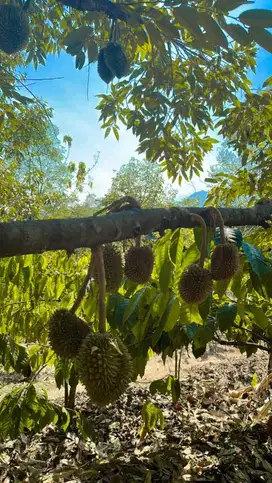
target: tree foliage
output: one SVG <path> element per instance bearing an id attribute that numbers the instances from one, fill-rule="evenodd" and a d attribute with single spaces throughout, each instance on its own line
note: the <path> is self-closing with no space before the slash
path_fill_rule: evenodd
<path id="1" fill-rule="evenodd" d="M 160 168 L 158 165 L 145 160 L 139 160 L 135 158 L 131 158 L 127 164 L 122 165 L 118 172 L 113 177 L 111 186 L 105 196 L 101 201 L 103 206 L 109 205 L 111 203 L 115 200 L 124 196 L 131 196 L 138 200 L 142 208 L 151 208 L 167 206 L 173 204 L 176 197 L 177 191 L 170 186 L 166 184 Z"/>
<path id="2" fill-rule="evenodd" d="M 40 64 L 45 65 L 47 54 L 57 54 L 64 50 L 75 58 L 77 68 L 81 69 L 88 63 L 97 62 L 98 50 L 110 40 L 112 23 L 118 22 L 119 39 L 130 59 L 131 67 L 129 76 L 117 83 L 112 83 L 109 93 L 101 95 L 98 107 L 103 128 L 107 136 L 112 129 L 118 140 L 121 122 L 139 138 L 138 153 L 145 153 L 146 159 L 159 163 L 172 179 L 188 179 L 201 171 L 203 156 L 212 149 L 215 141 L 207 132 L 214 127 L 214 116 L 219 117 L 224 132 L 226 107 L 239 105 L 238 92 L 251 97 L 247 75 L 248 69 L 255 69 L 255 41 L 271 52 L 271 43 L 269 30 L 271 10 L 244 10 L 235 23 L 231 20 L 232 12 L 237 6 L 246 5 L 246 1 L 237 2 L 213 1 L 160 3 L 127 4 L 117 5 L 108 0 L 101 5 L 85 0 L 82 12 L 78 3 L 73 0 L 67 0 L 56 3 L 48 0 L 41 4 L 33 3 L 29 11 L 31 22 L 31 36 L 25 52 L 25 64 L 32 62 L 35 68 Z M 1 85 L 9 96 L 16 96 L 12 82 L 10 91 L 5 79 Z"/>

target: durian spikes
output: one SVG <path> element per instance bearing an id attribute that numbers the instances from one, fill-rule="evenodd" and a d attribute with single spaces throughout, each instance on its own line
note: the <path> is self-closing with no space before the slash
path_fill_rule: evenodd
<path id="1" fill-rule="evenodd" d="M 226 241 L 224 226 L 224 221 L 222 216 L 219 210 L 215 208 L 211 207 L 210 210 L 212 210 L 216 213 L 217 217 L 218 224 L 220 229 L 220 244 L 216 246 L 212 254 L 211 259 L 211 268 L 212 278 L 217 281 L 226 280 L 230 279 L 236 274 L 239 269 L 239 251 L 236 245 L 232 243 Z"/>
<path id="2" fill-rule="evenodd" d="M 201 253 L 199 262 L 191 265 L 185 269 L 181 276 L 179 284 L 179 292 L 182 299 L 189 304 L 199 304 L 205 301 L 212 292 L 213 285 L 212 284 L 212 279 L 210 271 L 203 267 L 206 255 L 207 243 L 207 229 L 205 221 L 200 215 L 192 214 L 191 217 L 192 221 L 197 221 L 201 225 L 202 231 Z"/>

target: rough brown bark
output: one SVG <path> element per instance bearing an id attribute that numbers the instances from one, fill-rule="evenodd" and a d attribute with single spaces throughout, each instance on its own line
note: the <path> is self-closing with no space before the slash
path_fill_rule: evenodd
<path id="1" fill-rule="evenodd" d="M 202 216 L 209 225 L 209 208 L 191 208 L 185 209 L 171 208 L 169 209 L 135 209 L 103 216 L 73 219 L 54 219 L 4 223 L 0 223 L 0 257 L 8 257 L 16 255 L 32 254 L 65 249 L 71 254 L 75 248 L 86 247 L 92 248 L 102 244 L 123 240 L 154 232 L 162 233 L 166 229 L 175 229 L 179 227 L 190 228 L 198 225 L 191 220 L 190 213 L 196 213 Z M 226 226 L 269 226 L 266 222 L 272 218 L 272 204 L 267 203 L 253 208 L 219 208 Z"/>

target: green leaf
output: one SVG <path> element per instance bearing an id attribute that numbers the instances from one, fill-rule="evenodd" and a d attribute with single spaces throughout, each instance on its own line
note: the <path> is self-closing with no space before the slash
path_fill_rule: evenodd
<path id="1" fill-rule="evenodd" d="M 251 380 L 251 385 L 253 389 L 257 386 L 258 382 L 258 377 L 256 373 L 254 373 Z"/>
<path id="2" fill-rule="evenodd" d="M 203 26 L 206 31 L 209 41 L 226 49 L 228 48 L 228 41 L 226 36 L 217 23 L 212 17 L 207 14 L 203 12 L 198 12 L 199 23 Z"/>
<path id="3" fill-rule="evenodd" d="M 250 27 L 248 32 L 252 39 L 256 42 L 262 47 L 269 52 L 272 53 L 272 35 L 266 30 L 261 28 L 255 27 Z"/>
<path id="4" fill-rule="evenodd" d="M 253 4 L 254 2 L 255 1 L 239 0 L 216 0 L 215 5 L 214 3 L 214 8 L 226 13 L 235 9 L 244 4 Z"/>
<path id="5" fill-rule="evenodd" d="M 76 55 L 76 68 L 80 70 L 84 67 L 85 61 L 85 53 L 82 51 L 80 52 Z"/>
<path id="6" fill-rule="evenodd" d="M 272 264 L 267 260 L 259 249 L 253 245 L 245 242 L 242 243 L 242 248 L 250 264 L 252 269 L 255 273 L 261 277 L 265 274 L 268 273 L 272 273 Z"/>
<path id="7" fill-rule="evenodd" d="M 199 250 L 199 252 L 201 251 L 202 237 L 202 230 L 200 227 L 196 227 L 192 230 L 194 231 L 194 236 L 196 244 Z M 213 240 L 214 236 L 214 230 L 209 228 L 207 230 L 207 242 L 206 257 L 210 256 L 210 242 Z"/>
<path id="8" fill-rule="evenodd" d="M 167 309 L 166 321 L 164 327 L 164 331 L 167 332 L 173 329 L 179 319 L 180 311 L 179 301 L 177 297 L 173 296 L 169 302 L 166 311 Z"/>
<path id="9" fill-rule="evenodd" d="M 213 321 L 209 321 L 204 324 L 206 325 L 199 325 L 198 327 L 195 335 L 193 341 L 195 348 L 202 347 L 206 346 L 213 338 L 215 330 L 215 325 Z"/>
<path id="10" fill-rule="evenodd" d="M 221 299 L 225 293 L 227 289 L 230 282 L 230 278 L 229 280 L 224 280 L 215 282 L 214 286 L 215 290 L 219 297 L 219 299 Z"/>
<path id="11" fill-rule="evenodd" d="M 252 304 L 248 306 L 249 309 L 254 316 L 254 321 L 257 326 L 264 330 L 270 325 L 271 325 L 271 323 L 269 319 L 260 307 L 258 307 L 255 305 Z"/>
<path id="12" fill-rule="evenodd" d="M 160 424 L 161 429 L 165 428 L 164 427 L 164 417 L 161 409 L 157 407 L 149 402 L 148 402 L 143 406 L 141 416 L 142 414 L 142 423 L 139 434 L 140 434 L 140 439 L 143 440 L 148 433 L 154 429 L 157 424 Z"/>
<path id="13" fill-rule="evenodd" d="M 88 26 L 84 26 L 70 32 L 63 40 L 63 44 L 68 46 L 69 45 L 76 44 L 80 42 L 85 42 L 92 32 L 92 29 Z"/>
<path id="14" fill-rule="evenodd" d="M 228 24 L 224 24 L 223 27 L 226 32 L 236 41 L 240 44 L 244 46 L 249 46 L 252 42 L 252 40 L 246 29 L 245 29 L 241 26 L 237 24 L 230 23 Z"/>
<path id="15" fill-rule="evenodd" d="M 272 26 L 272 10 L 260 9 L 253 9 L 251 10 L 247 10 L 241 13 L 239 17 L 240 22 L 241 22 L 249 26 L 255 27 L 266 28 L 271 28 Z"/>
<path id="16" fill-rule="evenodd" d="M 267 78 L 264 82 L 262 87 L 264 88 L 268 86 L 272 86 L 272 76 L 271 76 Z"/>
<path id="17" fill-rule="evenodd" d="M 166 293 L 168 292 L 172 276 L 173 266 L 170 260 L 166 260 L 168 261 L 165 261 L 161 269 L 159 276 L 160 290 L 161 288 L 162 293 Z"/>
<path id="18" fill-rule="evenodd" d="M 147 31 L 150 38 L 151 43 L 154 45 L 160 45 L 162 42 L 163 41 L 160 32 L 156 26 L 151 22 L 146 22 L 145 25 L 145 27 Z"/>
<path id="19" fill-rule="evenodd" d="M 114 126 L 113 129 L 114 134 L 117 141 L 119 141 L 119 136 L 120 138 L 118 128 Z"/>
<path id="20" fill-rule="evenodd" d="M 225 304 L 217 309 L 216 316 L 216 320 L 221 331 L 225 331 L 231 328 L 232 327 L 234 322 L 237 315 L 237 305 L 235 304 Z"/>
<path id="21" fill-rule="evenodd" d="M 159 392 L 161 394 L 165 395 L 166 393 L 171 391 L 171 387 L 173 376 L 168 376 L 154 381 L 153 380 L 149 387 L 150 392 L 153 396 L 156 392 Z"/>
<path id="22" fill-rule="evenodd" d="M 192 350 L 193 354 L 196 359 L 203 356 L 203 355 L 206 351 L 206 346 L 198 347 L 196 347 L 194 341 L 192 345 Z"/>
<path id="23" fill-rule="evenodd" d="M 183 6 L 183 5 L 173 9 L 173 13 L 176 20 L 190 32 L 196 39 L 201 40 L 203 39 L 203 34 L 198 24 L 198 20 L 197 13 L 196 9 L 186 6 Z"/>
<path id="24" fill-rule="evenodd" d="M 199 313 L 201 317 L 203 320 L 207 320 L 213 300 L 213 297 L 210 295 L 204 302 L 199 305 L 198 306 Z"/>
<path id="25" fill-rule="evenodd" d="M 96 43 L 96 42 L 93 41 L 88 44 L 88 62 L 91 63 L 96 62 L 98 57 L 98 47 Z"/>
<path id="26" fill-rule="evenodd" d="M 129 301 L 129 303 L 126 308 L 124 314 L 123 323 L 125 323 L 135 310 L 139 310 L 139 308 L 141 300 L 149 290 L 149 286 L 145 286 L 134 294 L 132 298 Z"/>

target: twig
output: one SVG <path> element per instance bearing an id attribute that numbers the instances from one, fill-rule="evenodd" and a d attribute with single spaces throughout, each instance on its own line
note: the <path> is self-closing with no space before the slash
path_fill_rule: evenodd
<path id="1" fill-rule="evenodd" d="M 78 308 L 79 307 L 81 302 L 85 295 L 86 289 L 89 281 L 93 273 L 95 266 L 93 256 L 91 256 L 91 260 L 90 260 L 87 273 L 81 287 L 78 292 L 78 294 L 70 311 L 72 312 L 70 313 L 75 313 Z"/>
<path id="2" fill-rule="evenodd" d="M 214 337 L 213 340 L 221 345 L 237 347 L 246 347 L 259 349 L 265 351 L 269 353 L 271 352 L 271 349 L 268 348 L 259 344 L 252 343 L 246 342 L 234 341 L 230 341 L 222 340 L 216 337 Z"/>

